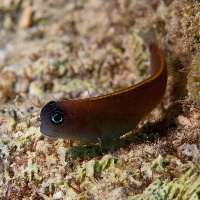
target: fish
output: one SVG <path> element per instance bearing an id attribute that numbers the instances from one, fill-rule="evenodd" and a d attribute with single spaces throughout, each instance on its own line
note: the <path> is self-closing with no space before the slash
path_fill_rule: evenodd
<path id="1" fill-rule="evenodd" d="M 155 108 L 163 99 L 166 90 L 168 75 L 167 66 L 163 54 L 156 43 L 154 43 L 149 46 L 150 54 L 151 76 L 147 79 L 128 88 L 105 95 L 89 98 L 73 100 L 52 101 L 48 103 L 42 108 L 40 116 L 41 122 L 40 130 L 43 135 L 56 138 L 80 141 L 86 143 L 103 143 L 108 142 L 133 130 L 143 118 Z"/>

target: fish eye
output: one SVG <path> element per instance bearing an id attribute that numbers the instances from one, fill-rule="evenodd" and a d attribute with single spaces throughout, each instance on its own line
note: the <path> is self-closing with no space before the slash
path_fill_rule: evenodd
<path id="1" fill-rule="evenodd" d="M 65 119 L 65 117 L 64 113 L 58 110 L 57 110 L 53 112 L 51 116 L 51 120 L 53 124 L 58 125 L 59 125 L 63 123 Z"/>

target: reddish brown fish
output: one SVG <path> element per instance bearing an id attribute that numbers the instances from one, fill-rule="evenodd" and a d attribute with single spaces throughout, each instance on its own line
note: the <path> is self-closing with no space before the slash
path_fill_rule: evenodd
<path id="1" fill-rule="evenodd" d="M 121 136 L 135 128 L 142 118 L 154 109 L 162 100 L 165 93 L 167 82 L 167 67 L 163 55 L 156 44 L 152 44 L 150 48 L 151 54 L 151 77 L 144 81 L 126 89 L 109 94 L 97 97 L 75 100 L 67 100 L 55 102 L 54 101 L 50 102 L 44 106 L 41 112 L 41 125 L 40 129 L 43 134 L 52 137 L 76 140 L 88 143 L 105 142 Z"/>

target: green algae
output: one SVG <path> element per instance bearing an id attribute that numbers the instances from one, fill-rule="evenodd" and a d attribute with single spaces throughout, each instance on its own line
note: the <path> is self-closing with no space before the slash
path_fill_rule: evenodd
<path id="1" fill-rule="evenodd" d="M 196 168 L 182 167 L 182 163 L 176 156 L 176 169 L 171 168 L 170 172 L 176 175 L 169 178 L 168 167 L 173 167 L 170 156 L 164 156 L 158 153 L 162 147 L 156 146 L 156 142 L 149 145 L 148 138 L 155 138 L 157 132 L 151 134 L 147 139 L 147 134 L 142 132 L 128 137 L 123 137 L 106 146 L 99 146 L 83 147 L 77 146 L 70 148 L 66 141 L 60 140 L 49 140 L 40 133 L 39 128 L 38 117 L 32 117 L 29 123 L 18 123 L 17 119 L 9 118 L 6 127 L 6 131 L 2 131 L 0 154 L 0 196 L 7 194 L 13 199 L 32 198 L 37 193 L 37 199 L 118 199 L 124 199 L 132 193 L 136 194 L 144 192 L 144 196 L 138 195 L 131 198 L 155 199 L 184 198 L 197 199 L 200 195 L 198 183 L 200 178 L 196 175 L 199 159 L 197 155 L 193 158 Z M 138 1 L 132 2 L 124 1 L 108 3 L 102 6 L 99 0 L 100 8 L 92 1 L 88 1 L 86 7 L 83 1 L 69 1 L 69 3 L 63 2 L 66 6 L 58 11 L 64 15 L 55 15 L 56 7 L 49 9 L 45 7 L 48 3 L 40 7 L 45 9 L 41 11 L 36 3 L 36 7 L 41 19 L 48 15 L 50 23 L 46 20 L 41 23 L 37 23 L 25 31 L 27 35 L 13 44 L 26 44 L 17 52 L 26 51 L 34 47 L 24 41 L 40 39 L 37 45 L 44 46 L 35 56 L 28 54 L 32 64 L 24 70 L 29 81 L 26 93 L 32 99 L 34 94 L 41 99 L 47 101 L 46 96 L 48 92 L 59 93 L 57 92 L 68 93 L 74 98 L 79 97 L 87 89 L 100 88 L 109 91 L 132 85 L 135 80 L 135 74 L 139 76 L 139 81 L 147 77 L 147 68 L 149 64 L 149 52 L 139 34 L 138 29 L 147 25 L 152 26 L 158 31 L 164 41 L 173 44 L 172 38 L 166 33 L 171 27 L 165 28 L 165 18 L 169 17 L 175 21 L 180 21 L 173 14 L 163 11 L 171 9 L 164 6 L 164 2 L 148 1 Z M 198 102 L 199 95 L 198 90 L 199 78 L 198 69 L 198 52 L 193 62 L 192 69 L 195 65 L 195 73 L 191 72 L 188 78 L 188 88 L 190 97 Z M 13 8 L 18 0 L 10 1 L 10 10 L 0 3 L 0 7 L 7 12 L 4 18 L 6 28 L 14 30 L 13 16 L 18 16 L 17 9 Z M 193 6 L 189 6 L 186 11 L 190 14 L 183 13 L 184 20 L 180 22 L 185 27 L 189 27 Z M 198 24 L 194 22 L 191 31 L 192 37 L 196 43 L 197 48 L 199 39 L 198 32 Z M 13 63 L 20 66 L 12 53 L 7 64 Z M 118 76 L 126 81 L 124 85 L 112 80 Z M 147 157 L 144 147 L 151 146 Z M 94 20 L 89 21 L 88 14 L 94 14 Z M 47 38 L 51 36 L 45 43 L 41 42 L 42 37 Z M 102 25 L 95 24 L 96 19 L 101 21 Z M 170 153 L 175 154 L 178 149 L 174 148 Z M 36 26 L 40 24 L 44 26 L 41 30 Z M 17 54 L 18 58 L 23 58 L 27 56 Z M 18 31 L 14 37 L 21 37 Z M 52 19 L 50 12 L 57 18 Z M 193 16 L 197 16 L 198 12 L 193 12 Z M 21 74 L 16 81 L 23 78 Z M 80 39 L 79 34 L 86 37 Z M 185 132 L 192 130 L 190 126 Z M 54 42 L 60 39 L 62 41 L 58 43 Z M 21 63 L 28 63 L 24 59 Z M 57 3 L 52 1 L 52 6 Z M 43 31 L 46 24 L 47 30 Z M 127 79 L 127 74 L 132 76 Z M 129 150 L 123 152 L 124 148 Z M 135 148 L 136 143 L 139 149 Z M 118 195 L 114 196 L 115 191 Z M 187 38 L 183 39 L 188 42 Z"/>
<path id="2" fill-rule="evenodd" d="M 174 178 L 172 181 L 170 177 L 164 180 L 157 180 L 153 182 L 150 186 L 146 188 L 142 194 L 140 194 L 127 198 L 130 200 L 147 200 L 145 199 L 151 200 L 155 199 L 160 200 L 174 199 L 193 200 L 198 200 L 199 198 L 200 186 L 200 180 L 199 169 L 192 162 L 188 162 L 188 163 L 181 166 L 178 170 L 177 175 L 180 177 Z"/>

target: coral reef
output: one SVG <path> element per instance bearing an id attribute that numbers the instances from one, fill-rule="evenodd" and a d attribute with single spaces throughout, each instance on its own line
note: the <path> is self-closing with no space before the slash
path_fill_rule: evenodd
<path id="1" fill-rule="evenodd" d="M 126 199 L 200 199 L 200 181 L 199 172 L 200 168 L 199 145 L 200 137 L 199 76 L 199 16 L 200 9 L 198 1 L 137 0 L 133 1 L 127 0 L 106 1 L 80 0 L 59 1 L 48 0 L 44 2 L 39 0 L 28 1 L 22 0 L 2 0 L 0 4 L 0 147 L 0 199 Z M 40 111 L 43 105 L 51 100 L 85 98 L 89 96 L 88 91 L 92 97 L 122 89 L 145 79 L 149 76 L 149 52 L 144 35 L 153 29 L 156 40 L 166 56 L 167 63 L 172 66 L 172 73 L 169 77 L 167 90 L 162 104 L 146 117 L 133 132 L 112 141 L 108 144 L 81 144 L 77 141 L 72 145 L 70 141 L 46 138 L 40 132 Z"/>

